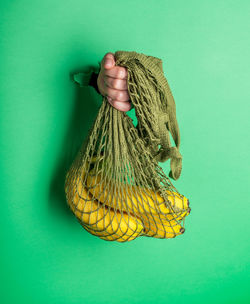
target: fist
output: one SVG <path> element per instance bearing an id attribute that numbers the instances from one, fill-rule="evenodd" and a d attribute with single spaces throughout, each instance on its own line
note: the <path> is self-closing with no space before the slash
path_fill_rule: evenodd
<path id="1" fill-rule="evenodd" d="M 127 84 L 127 68 L 123 67 L 115 66 L 115 60 L 114 53 L 108 52 L 103 58 L 101 62 L 101 68 L 97 80 L 97 85 L 100 92 L 103 96 L 107 96 L 109 102 L 112 106 L 118 110 L 123 111 L 129 111 L 131 108 L 131 103 L 128 91 Z"/>

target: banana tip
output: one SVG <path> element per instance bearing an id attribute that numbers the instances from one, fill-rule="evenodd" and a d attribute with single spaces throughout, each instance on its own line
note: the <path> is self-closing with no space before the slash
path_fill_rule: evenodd
<path id="1" fill-rule="evenodd" d="M 185 231 L 185 228 L 182 227 L 180 230 L 180 232 L 182 235 Z"/>

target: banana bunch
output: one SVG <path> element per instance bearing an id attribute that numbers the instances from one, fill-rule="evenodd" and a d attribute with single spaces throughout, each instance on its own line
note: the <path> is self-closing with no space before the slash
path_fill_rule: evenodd
<path id="1" fill-rule="evenodd" d="M 68 205 L 82 226 L 90 233 L 104 240 L 123 242 L 134 240 L 137 236 L 145 236 L 159 238 L 173 238 L 178 235 L 182 234 L 186 230 L 179 224 L 190 213 L 189 202 L 185 196 L 170 191 L 166 191 L 169 204 L 166 204 L 164 198 L 150 189 L 146 189 L 136 186 L 121 185 L 113 182 L 106 183 L 102 178 L 102 174 L 92 169 L 86 176 L 87 163 L 81 176 L 74 175 L 70 180 L 68 172 L 66 178 L 65 189 Z M 99 159 L 95 156 L 88 165 L 92 165 Z M 86 180 L 85 184 L 82 183 Z"/>

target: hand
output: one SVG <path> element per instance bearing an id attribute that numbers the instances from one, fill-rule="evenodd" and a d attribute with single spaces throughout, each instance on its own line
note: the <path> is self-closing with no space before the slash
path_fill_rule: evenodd
<path id="1" fill-rule="evenodd" d="M 109 102 L 112 106 L 118 110 L 123 111 L 129 111 L 131 108 L 131 103 L 130 98 L 127 87 L 127 68 L 118 66 L 115 66 L 115 58 L 113 53 L 109 52 L 103 58 L 101 62 L 101 68 L 97 80 L 97 85 L 100 92 L 103 96 L 107 96 Z"/>

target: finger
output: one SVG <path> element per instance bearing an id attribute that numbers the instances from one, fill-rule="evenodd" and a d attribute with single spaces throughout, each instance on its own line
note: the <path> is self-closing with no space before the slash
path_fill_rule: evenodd
<path id="1" fill-rule="evenodd" d="M 126 90 L 128 89 L 127 84 L 127 80 L 125 79 L 113 78 L 106 75 L 104 75 L 104 81 L 106 85 L 107 86 L 114 89 L 121 90 Z"/>
<path id="2" fill-rule="evenodd" d="M 127 79 L 128 74 L 127 69 L 128 68 L 117 66 L 113 66 L 113 68 L 106 70 L 104 70 L 104 74 L 110 77 L 121 79 Z"/>
<path id="3" fill-rule="evenodd" d="M 123 102 L 115 100 L 113 100 L 109 97 L 107 97 L 108 100 L 111 105 L 115 108 L 120 111 L 125 111 L 125 112 L 130 110 L 131 108 L 131 103 L 129 102 Z"/>
<path id="4" fill-rule="evenodd" d="M 121 101 L 128 101 L 130 98 L 129 94 L 127 90 L 119 90 L 113 89 L 107 86 L 106 85 L 105 92 L 106 94 L 114 100 Z"/>
<path id="5" fill-rule="evenodd" d="M 101 62 L 101 68 L 106 69 L 110 69 L 114 67 L 115 65 L 115 58 L 113 53 L 109 52 L 110 53 L 106 53 Z"/>

